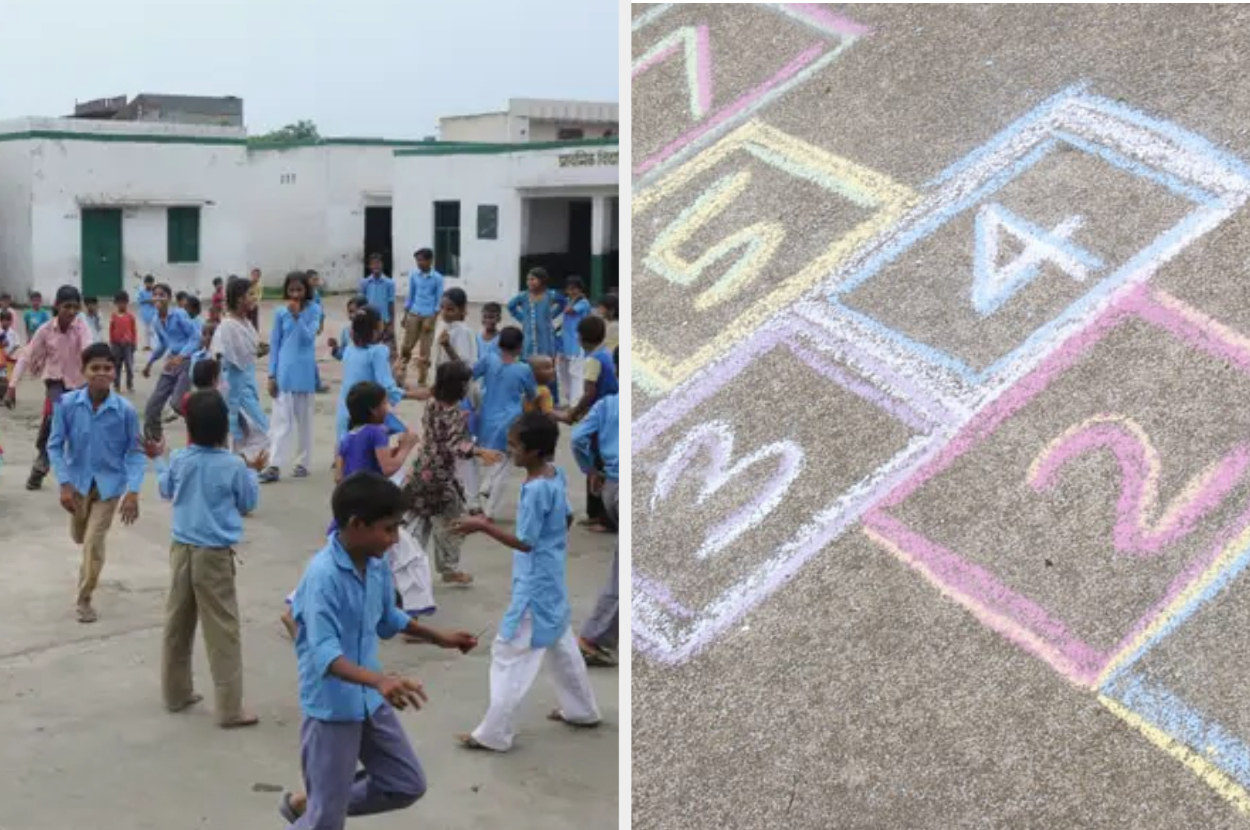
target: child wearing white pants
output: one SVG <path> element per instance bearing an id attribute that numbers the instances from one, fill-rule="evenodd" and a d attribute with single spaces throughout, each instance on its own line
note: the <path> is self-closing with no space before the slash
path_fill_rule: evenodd
<path id="1" fill-rule="evenodd" d="M 286 462 L 293 460 L 295 464 L 296 476 L 301 476 L 300 471 L 308 468 L 311 462 L 314 393 L 280 392 L 273 409 L 270 424 L 270 441 L 269 454 L 271 467 L 280 470 Z M 289 452 L 293 443 L 294 449 L 293 458 Z"/>
<path id="2" fill-rule="evenodd" d="M 514 464 L 526 470 L 527 478 L 521 489 L 517 511 L 516 534 L 512 536 L 484 517 L 472 516 L 458 520 L 454 529 L 461 534 L 480 532 L 513 549 L 512 597 L 492 647 L 489 709 L 478 727 L 470 734 L 456 736 L 463 747 L 504 752 L 511 748 L 515 737 L 515 714 L 542 666 L 547 666 L 558 704 L 548 718 L 578 727 L 597 727 L 601 721 L 584 662 L 573 632 L 566 580 L 567 531 L 573 516 L 564 472 L 546 461 L 554 455 L 559 433 L 556 423 L 540 412 L 523 415 L 511 428 L 508 442 Z"/>
<path id="3" fill-rule="evenodd" d="M 316 339 L 322 317 L 321 305 L 312 301 L 312 293 L 308 277 L 304 272 L 295 271 L 287 274 L 282 291 L 287 303 L 275 311 L 269 358 L 269 391 L 275 402 L 270 425 L 270 465 L 260 476 L 261 483 L 278 481 L 282 466 L 288 459 L 288 449 L 293 439 L 297 441 L 293 474 L 297 478 L 307 477 L 311 459 L 314 394 L 317 388 Z"/>

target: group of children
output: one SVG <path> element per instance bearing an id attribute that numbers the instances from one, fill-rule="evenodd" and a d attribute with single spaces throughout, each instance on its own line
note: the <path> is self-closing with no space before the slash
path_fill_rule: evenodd
<path id="1" fill-rule="evenodd" d="M 404 608 L 397 561 L 386 563 L 405 524 L 431 555 L 444 582 L 467 586 L 473 579 L 459 567 L 461 539 L 477 532 L 513 549 L 512 598 L 492 647 L 490 707 L 477 729 L 456 737 L 467 748 L 506 751 L 514 741 L 514 714 L 548 654 L 559 699 L 551 719 L 584 728 L 600 722 L 585 666 L 615 664 L 617 563 L 580 638 L 573 633 L 565 579 L 567 533 L 573 517 L 564 472 L 552 464 L 562 422 L 574 423 L 573 451 L 591 489 L 616 509 L 617 388 L 604 317 L 592 315 L 573 285 L 572 302 L 520 305 L 512 312 L 541 339 L 546 312 L 577 318 L 578 354 L 586 356 L 582 394 L 574 396 L 573 355 L 531 349 L 524 330 L 499 326 L 502 308 L 488 303 L 476 336 L 464 321 L 468 298 L 458 287 L 442 291 L 430 364 L 433 386 L 406 389 L 395 382 L 382 312 L 366 297 L 352 298 L 350 325 L 329 345 L 343 364 L 331 532 L 289 601 L 300 678 L 302 762 L 307 794 L 284 793 L 281 813 L 295 827 L 339 827 L 344 817 L 406 807 L 424 793 L 424 776 L 393 711 L 424 702 L 420 684 L 381 673 L 376 638 L 398 635 L 468 652 L 478 644 L 469 632 L 434 630 L 417 619 L 431 608 Z M 27 337 L 4 400 L 11 407 L 17 383 L 28 366 L 38 367 L 45 384 L 45 418 L 39 447 L 59 483 L 74 542 L 84 545 L 76 613 L 83 623 L 97 619 L 91 598 L 105 558 L 104 540 L 115 513 L 127 524 L 139 518 L 138 495 L 149 458 L 155 460 L 161 496 L 173 502 L 171 571 L 162 659 L 162 687 L 166 708 L 178 712 L 202 700 L 191 683 L 190 657 L 196 624 L 203 626 L 220 725 L 227 728 L 254 724 L 257 717 L 243 706 L 240 628 L 233 548 L 242 537 L 243 517 L 257 508 L 261 481 L 276 480 L 292 435 L 299 437 L 294 476 L 306 475 L 310 463 L 311 397 L 321 382 L 309 360 L 325 320 L 307 274 L 291 273 L 283 284 L 286 304 L 275 313 L 269 359 L 275 424 L 266 423 L 254 367 L 263 350 L 255 324 L 255 282 L 236 278 L 216 287 L 209 321 L 201 321 L 198 297 L 173 298 L 169 286 L 148 280 L 137 296 L 144 333 L 157 343 L 143 373 L 168 354 L 141 426 L 134 406 L 120 394 L 121 372 L 140 345 L 127 294 L 118 294 L 106 344 L 92 332 L 76 288 L 60 288 L 51 314 Z M 512 534 L 495 525 L 508 463 L 525 471 Z M 170 399 L 186 421 L 188 444 L 166 460 L 160 414 Z M 426 400 L 420 434 L 408 430 L 389 407 L 406 397 Z M 0 306 L 0 348 L 6 347 L 12 312 Z M 563 399 L 554 394 L 560 372 L 568 377 Z M 485 490 L 479 490 L 480 464 L 487 468 Z"/>

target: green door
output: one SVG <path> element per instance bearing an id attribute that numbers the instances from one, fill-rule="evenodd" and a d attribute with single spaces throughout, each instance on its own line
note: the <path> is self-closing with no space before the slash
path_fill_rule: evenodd
<path id="1" fill-rule="evenodd" d="M 118 209 L 83 209 L 81 221 L 82 289 L 84 296 L 97 296 L 104 302 L 123 288 L 122 238 L 122 211 Z"/>

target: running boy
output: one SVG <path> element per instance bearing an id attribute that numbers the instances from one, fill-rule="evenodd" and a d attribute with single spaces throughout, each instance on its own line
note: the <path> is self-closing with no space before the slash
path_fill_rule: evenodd
<path id="1" fill-rule="evenodd" d="M 407 808 L 423 795 L 427 786 L 422 769 L 394 709 L 420 708 L 428 698 L 416 680 L 383 674 L 378 655 L 379 637 L 388 639 L 400 633 L 466 654 L 478 644 L 468 632 L 430 629 L 397 608 L 392 574 L 383 557 L 397 541 L 404 501 L 398 486 L 378 475 L 362 471 L 338 483 L 330 500 L 338 530 L 309 563 L 292 601 L 302 710 L 301 751 L 307 795 L 284 793 L 280 808 L 281 816 L 299 830 L 327 830 L 343 828 L 346 816 L 369 815 Z M 363 775 L 356 776 L 358 761 L 364 768 Z"/>
<path id="2" fill-rule="evenodd" d="M 120 391 L 123 369 L 126 375 L 127 392 L 133 392 L 134 354 L 137 343 L 137 333 L 135 316 L 129 312 L 129 295 L 124 290 L 116 294 L 114 298 L 115 309 L 110 317 L 109 326 L 109 343 L 117 368 L 114 384 L 115 391 Z"/>
<path id="3" fill-rule="evenodd" d="M 137 413 L 130 401 L 112 392 L 115 368 L 108 344 L 92 343 L 81 352 L 82 375 L 87 379 L 85 387 L 65 394 L 54 409 L 47 452 L 60 489 L 60 504 L 71 515 L 70 528 L 74 543 L 83 545 L 76 609 L 79 623 L 93 623 L 98 618 L 91 601 L 105 560 L 105 539 L 116 511 L 125 525 L 133 524 L 139 516 L 139 495 L 147 463 Z"/>
<path id="4" fill-rule="evenodd" d="M 144 417 L 145 432 L 150 439 L 158 442 L 163 434 L 162 418 L 163 410 L 189 371 L 189 357 L 200 347 L 200 329 L 184 309 L 170 307 L 172 291 L 168 285 L 161 283 L 153 288 L 153 299 L 157 312 L 152 325 L 158 344 L 143 371 L 144 378 L 150 377 L 152 366 L 165 355 L 169 354 L 155 387 L 145 406 Z"/>
<path id="5" fill-rule="evenodd" d="M 218 391 L 208 390 L 194 392 L 185 407 L 190 446 L 175 452 L 158 477 L 161 497 L 173 503 L 170 560 L 171 580 L 166 606 L 162 656 L 162 691 L 167 710 L 180 713 L 201 700 L 192 683 L 192 651 L 197 621 L 202 627 L 214 687 L 218 723 L 223 729 L 256 725 L 257 716 L 243 708 L 241 622 L 236 592 L 234 547 L 242 536 L 244 516 L 256 509 L 259 499 L 257 472 L 266 462 L 263 452 L 249 464 L 226 448 L 230 431 L 228 407 Z"/>
<path id="6" fill-rule="evenodd" d="M 513 550 L 512 598 L 491 648 L 490 705 L 483 722 L 470 734 L 457 735 L 457 740 L 467 748 L 505 752 L 511 748 L 515 735 L 514 716 L 545 660 L 551 671 L 559 706 L 548 715 L 549 719 L 584 728 L 599 726 L 600 717 L 583 660 L 571 627 L 566 575 L 567 532 L 573 516 L 563 471 L 552 465 L 560 427 L 548 417 L 535 413 L 522 416 L 509 432 L 508 445 L 512 463 L 526 471 L 517 511 L 516 534 L 512 536 L 483 517 L 468 517 L 457 522 L 457 532 L 466 535 L 480 531 Z"/>

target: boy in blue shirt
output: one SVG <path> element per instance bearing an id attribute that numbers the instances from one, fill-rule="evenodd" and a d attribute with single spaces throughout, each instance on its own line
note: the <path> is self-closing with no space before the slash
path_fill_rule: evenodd
<path id="1" fill-rule="evenodd" d="M 124 524 L 133 524 L 139 516 L 139 497 L 147 462 L 137 414 L 131 402 L 112 391 L 115 369 L 111 350 L 106 343 L 93 343 L 81 352 L 85 387 L 63 394 L 53 412 L 47 450 L 53 472 L 60 486 L 60 504 L 71 515 L 70 528 L 74 543 L 83 545 L 77 596 L 77 619 L 83 623 L 93 623 L 98 618 L 91 601 L 105 560 L 105 538 L 116 512 Z M 155 448 L 149 444 L 147 451 L 155 455 Z"/>
<path id="2" fill-rule="evenodd" d="M 455 531 L 465 535 L 480 531 L 513 550 L 512 598 L 492 646 L 490 678 L 490 706 L 481 724 L 471 733 L 456 736 L 462 747 L 506 752 L 511 748 L 515 734 L 514 715 L 545 661 L 550 668 L 559 706 L 547 718 L 584 729 L 599 726 L 600 718 L 583 659 L 572 630 L 566 578 L 567 530 L 573 518 L 563 471 L 551 464 L 559 434 L 559 426 L 545 414 L 531 413 L 522 416 L 508 432 L 508 448 L 513 464 L 525 470 L 527 476 L 520 493 L 514 537 L 484 517 L 474 516 L 461 519 L 455 525 Z"/>
<path id="3" fill-rule="evenodd" d="M 393 279 L 382 272 L 382 257 L 378 254 L 372 254 L 369 259 L 370 273 L 360 282 L 360 293 L 366 297 L 369 305 L 374 307 L 379 313 L 384 325 L 382 341 L 388 346 L 389 352 L 393 359 L 395 352 L 395 332 L 394 327 L 396 290 Z"/>
<path id="4" fill-rule="evenodd" d="M 154 297 L 155 277 L 150 274 L 144 277 L 142 284 L 136 294 L 135 300 L 138 305 L 139 317 L 143 332 L 143 346 L 145 351 L 151 351 L 154 332 L 153 325 L 158 313 Z"/>
<path id="5" fill-rule="evenodd" d="M 581 321 L 591 314 L 591 307 L 584 293 L 584 284 L 579 276 L 571 276 L 566 280 L 565 289 L 567 304 L 564 310 L 560 334 L 559 351 L 557 357 L 557 387 L 565 391 L 563 405 L 570 406 L 575 404 L 583 387 L 583 368 L 584 358 L 578 332 L 578 327 Z"/>
<path id="6" fill-rule="evenodd" d="M 437 630 L 420 624 L 396 606 L 394 582 L 384 553 L 397 543 L 405 503 L 399 487 L 374 472 L 359 472 L 344 479 L 334 490 L 330 504 L 338 529 L 308 565 L 292 600 L 302 711 L 301 752 L 307 795 L 285 793 L 279 810 L 292 827 L 307 830 L 339 830 L 347 817 L 374 814 L 407 808 L 424 794 L 426 785 L 422 769 L 394 709 L 419 708 L 428 699 L 420 682 L 383 673 L 378 656 L 378 640 L 400 634 L 466 653 L 476 646 L 476 637 L 466 632 Z M 362 776 L 355 775 L 358 762 L 365 768 Z"/>
<path id="7" fill-rule="evenodd" d="M 152 366 L 165 355 L 169 354 L 157 383 L 145 406 L 144 417 L 145 432 L 150 439 L 159 442 L 163 433 L 162 418 L 163 410 L 189 372 L 189 358 L 200 346 L 200 327 L 183 308 L 170 308 L 172 289 L 164 283 L 155 285 L 152 295 L 158 312 L 152 323 L 158 344 L 143 371 L 144 378 L 150 377 Z M 195 306 L 198 311 L 198 299 Z"/>
<path id="8" fill-rule="evenodd" d="M 611 353 L 605 344 L 607 325 L 604 319 L 597 316 L 590 316 L 580 322 L 578 328 L 579 340 L 586 355 L 584 365 L 584 381 L 581 399 L 568 413 L 565 420 L 570 423 L 577 423 L 597 401 L 609 395 L 618 394 L 619 386 Z M 591 489 L 588 477 L 586 495 L 587 517 L 584 523 L 591 532 L 613 532 L 617 523 L 608 514 L 598 493 Z M 596 463 L 596 469 L 602 469 L 602 460 Z"/>
<path id="9" fill-rule="evenodd" d="M 572 447 L 574 456 L 582 472 L 588 476 L 590 490 L 601 498 L 606 517 L 615 525 L 619 515 L 619 394 L 611 394 L 597 401 L 583 419 L 572 430 Z M 593 612 L 583 625 L 578 640 L 584 659 L 589 666 L 617 666 L 616 652 L 619 630 L 618 542 L 616 546 L 609 579 L 599 595 Z M 602 462 L 602 471 L 596 469 L 596 447 L 598 460 Z"/>
<path id="10" fill-rule="evenodd" d="M 240 621 L 235 580 L 234 546 L 242 536 L 243 516 L 255 510 L 259 500 L 257 472 L 268 462 L 263 451 L 249 464 L 226 448 L 229 432 L 228 406 L 217 390 L 193 392 L 185 407 L 190 446 L 174 453 L 167 465 L 158 461 L 161 498 L 173 501 L 170 588 L 166 604 L 162 659 L 162 691 L 169 712 L 180 712 L 201 701 L 192 684 L 192 650 L 197 622 L 201 624 L 215 691 L 218 722 L 224 729 L 257 724 L 257 717 L 243 708 Z"/>
<path id="11" fill-rule="evenodd" d="M 403 324 L 404 336 L 400 352 L 401 369 L 398 382 L 403 384 L 413 349 L 419 345 L 417 361 L 419 385 L 426 386 L 435 332 L 444 291 L 444 276 L 433 268 L 433 251 L 424 247 L 414 253 L 416 268 L 409 272 L 408 287 Z"/>

